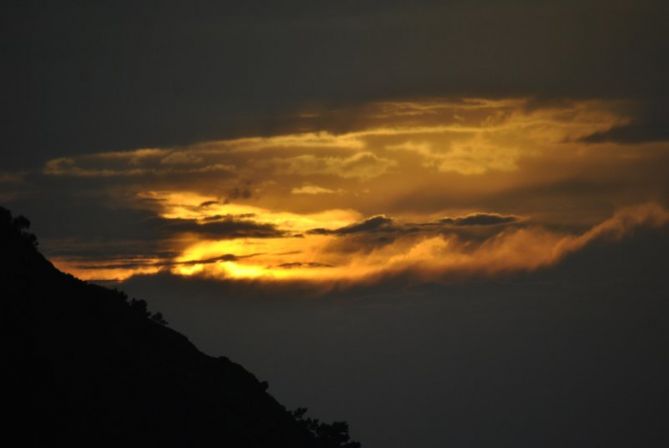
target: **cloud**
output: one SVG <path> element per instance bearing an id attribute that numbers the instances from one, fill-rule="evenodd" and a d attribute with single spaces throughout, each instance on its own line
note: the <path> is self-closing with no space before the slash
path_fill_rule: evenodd
<path id="1" fill-rule="evenodd" d="M 250 180 L 239 181 L 239 184 L 229 189 L 226 193 L 224 203 L 229 203 L 238 200 L 243 200 L 251 198 L 253 195 L 251 184 L 252 184 Z"/>
<path id="2" fill-rule="evenodd" d="M 161 268 L 179 266 L 187 266 L 197 264 L 209 264 L 223 261 L 224 262 L 238 261 L 255 256 L 257 254 L 252 254 L 243 256 L 239 256 L 232 254 L 222 254 L 224 255 L 205 259 L 185 261 L 164 260 L 154 261 L 149 259 L 145 260 L 139 260 L 135 262 L 130 262 L 110 264 L 106 265 L 102 264 L 85 264 L 77 266 L 80 269 L 108 270 L 123 269 L 138 269 L 147 267 L 151 268 L 152 267 Z"/>
<path id="3" fill-rule="evenodd" d="M 182 266 L 183 275 L 292 278 L 361 279 L 417 264 L 423 273 L 452 259 L 466 260 L 473 249 L 500 239 L 525 238 L 538 247 L 564 233 L 576 234 L 603 221 L 615 208 L 660 198 L 669 186 L 661 168 L 669 161 L 669 148 L 661 144 L 644 146 L 609 144 L 593 145 L 582 141 L 585 137 L 629 123 L 634 111 L 625 102 L 597 100 L 469 99 L 428 98 L 370 103 L 358 109 L 316 111 L 311 115 L 335 122 L 347 118 L 355 122 L 342 131 L 277 132 L 262 136 L 205 141 L 178 147 L 148 148 L 55 158 L 45 164 L 43 177 L 36 177 L 46 190 L 65 187 L 70 198 L 93 194 L 112 208 L 138 210 L 158 218 L 153 237 L 164 251 L 177 252 L 179 259 L 209 259 L 225 254 L 263 253 L 255 259 Z M 303 263 L 319 263 L 334 267 L 322 270 Z M 299 266 L 288 270 L 281 265 Z M 511 252 L 507 265 L 516 256 Z"/>
<path id="4" fill-rule="evenodd" d="M 443 218 L 439 220 L 440 223 L 458 226 L 485 226 L 505 224 L 513 223 L 518 221 L 518 217 L 507 215 L 503 215 L 492 213 L 474 213 L 469 215 L 454 218 L 450 217 Z"/>
<path id="5" fill-rule="evenodd" d="M 149 191 L 138 194 L 139 199 L 148 203 L 157 208 L 156 212 L 163 218 L 169 220 L 190 220 L 204 222 L 230 218 L 234 220 L 250 220 L 270 224 L 279 229 L 292 232 L 302 232 L 323 224 L 328 228 L 333 228 L 345 226 L 359 218 L 359 213 L 349 209 L 332 209 L 324 210 L 314 213 L 300 213 L 272 210 L 256 206 L 226 201 L 221 202 L 213 197 L 190 192 L 170 191 Z M 204 208 L 201 204 L 207 204 Z"/>
<path id="6" fill-rule="evenodd" d="M 314 185 L 302 185 L 304 186 L 292 188 L 291 193 L 294 194 L 318 195 L 322 194 L 334 194 L 338 192 L 338 191 Z"/>
<path id="7" fill-rule="evenodd" d="M 381 215 L 368 218 L 360 222 L 336 229 L 324 229 L 322 228 L 312 229 L 307 232 L 311 234 L 330 235 L 346 235 L 359 233 L 376 232 L 392 229 L 393 221 L 392 219 Z"/>
<path id="8" fill-rule="evenodd" d="M 204 221 L 192 219 L 156 219 L 150 225 L 157 228 L 161 231 L 171 235 L 178 233 L 194 233 L 199 235 L 203 238 L 222 239 L 245 238 L 275 238 L 284 236 L 287 234 L 272 224 L 257 222 L 248 217 L 222 216 L 214 216 L 209 219 Z"/>
<path id="9" fill-rule="evenodd" d="M 91 156 L 85 156 L 77 158 L 67 157 L 58 158 L 47 161 L 43 169 L 43 173 L 49 176 L 60 176 L 90 178 L 128 177 L 151 176 L 164 176 L 182 174 L 197 174 L 230 172 L 234 169 L 233 165 L 216 163 L 212 164 L 202 164 L 202 159 L 194 157 L 188 161 L 174 162 L 178 157 L 174 154 L 167 157 L 173 159 L 164 164 L 164 160 L 152 155 L 144 158 L 137 158 L 135 153 L 131 151 L 118 157 L 109 157 L 109 153 L 103 153 Z"/>
<path id="10" fill-rule="evenodd" d="M 116 262 L 102 261 L 94 259 L 81 259 L 73 258 L 65 259 L 57 258 L 51 259 L 59 268 L 68 272 L 78 272 L 80 277 L 90 281 L 107 282 L 117 282 L 126 280 L 133 276 L 140 275 L 158 275 L 178 267 L 199 266 L 223 262 L 236 262 L 256 256 L 258 254 L 250 254 L 242 256 L 231 254 L 224 254 L 216 257 L 194 260 L 184 260 L 178 261 L 172 258 L 141 257 L 131 258 L 126 257 L 121 261 Z"/>
<path id="11" fill-rule="evenodd" d="M 18 172 L 20 173 L 1 172 L 0 170 L 0 184 L 4 183 L 6 184 L 19 183 L 23 181 L 26 173 Z"/>
<path id="12" fill-rule="evenodd" d="M 620 144 L 631 145 L 646 143 L 669 142 L 669 129 L 667 118 L 669 111 L 669 97 L 666 93 L 654 99 L 628 105 L 630 119 L 623 123 L 618 124 L 608 129 L 598 131 L 584 137 L 582 141 L 588 143 L 605 143 L 612 142 Z"/>
<path id="13" fill-rule="evenodd" d="M 355 215 L 332 211 L 318 215 L 283 214 L 246 206 L 216 203 L 203 208 L 204 197 L 162 194 L 158 202 L 163 210 L 162 217 L 145 222 L 175 254 L 165 258 L 148 257 L 143 261 L 88 262 L 85 270 L 74 258 L 56 261 L 84 278 L 120 278 L 167 269 L 178 275 L 272 281 L 305 281 L 325 284 L 370 282 L 404 273 L 419 280 L 436 281 L 470 275 L 491 276 L 513 272 L 534 270 L 551 265 L 593 243 L 621 239 L 638 228 L 659 228 L 669 224 L 669 212 L 659 204 L 651 203 L 621 209 L 611 217 L 584 231 L 561 231 L 512 215 L 487 212 L 478 212 L 433 220 L 417 221 L 377 215 L 364 219 L 353 219 Z M 333 218 L 348 220 L 344 225 L 335 225 Z M 313 227 L 318 221 L 328 223 L 329 227 Z"/>
<path id="14" fill-rule="evenodd" d="M 294 262 L 290 263 L 282 263 L 276 267 L 283 269 L 305 268 L 315 268 L 332 267 L 334 266 L 322 263 L 312 262 Z"/>
<path id="15" fill-rule="evenodd" d="M 222 239 L 218 237 L 201 239 L 190 245 L 170 261 L 152 261 L 140 265 L 136 273 L 144 273 L 148 270 L 167 269 L 178 275 L 206 277 L 217 279 L 249 279 L 268 282 L 303 281 L 321 284 L 355 284 L 381 281 L 386 278 L 401 275 L 423 281 L 444 281 L 465 276 L 496 276 L 509 273 L 535 270 L 556 264 L 565 257 L 595 243 L 607 244 L 621 239 L 640 228 L 665 228 L 669 223 L 669 212 L 659 205 L 650 203 L 622 209 L 606 220 L 581 233 L 562 233 L 536 225 L 508 226 L 517 220 L 504 215 L 481 213 L 450 219 L 446 223 L 435 221 L 423 225 L 402 223 L 380 215 L 334 229 L 318 229 L 299 238 L 286 238 L 285 233 L 278 236 L 240 234 L 240 238 Z M 480 226 L 494 230 L 477 237 L 452 230 Z M 100 278 L 101 269 L 90 269 L 90 276 Z M 116 263 L 106 267 L 117 269 L 133 267 Z M 176 229 L 185 224 L 181 220 L 175 220 Z"/>
<path id="16" fill-rule="evenodd" d="M 0 171 L 0 202 L 5 203 L 10 203 L 16 200 L 21 194 L 22 187 L 25 183 L 25 177 L 27 173 L 22 172 L 12 173 Z"/>
<path id="17" fill-rule="evenodd" d="M 323 235 L 338 235 L 342 236 L 367 233 L 374 234 L 384 233 L 397 235 L 422 233 L 440 233 L 452 231 L 452 227 L 483 226 L 497 226 L 519 222 L 519 218 L 515 216 L 480 212 L 462 216 L 442 218 L 436 221 L 414 222 L 400 222 L 384 215 L 377 215 L 344 227 L 333 229 L 326 229 L 318 228 L 309 230 L 308 234 Z"/>
<path id="18" fill-rule="evenodd" d="M 172 152 L 160 160 L 160 164 L 165 165 L 188 165 L 201 164 L 203 161 L 202 157 L 185 152 Z"/>
<path id="19" fill-rule="evenodd" d="M 256 11 L 210 3 L 184 17 L 180 7 L 165 7 L 149 21 L 156 33 L 144 39 L 128 39 L 145 33 L 145 25 L 131 19 L 139 12 L 151 15 L 150 1 L 81 10 L 72 2 L 36 15 L 31 4 L 13 6 L 11 12 L 17 19 L 2 30 L 14 70 L 3 74 L 7 84 L 21 87 L 11 91 L 5 106 L 7 151 L 1 165 L 25 169 L 61 155 L 64 148 L 74 156 L 104 148 L 171 147 L 197 141 L 268 134 L 277 129 L 300 130 L 306 125 L 292 118 L 326 109 L 343 110 L 360 107 L 376 98 L 392 103 L 423 98 L 471 96 L 497 98 L 513 96 L 554 98 L 642 98 L 666 104 L 666 51 L 665 4 L 657 0 L 623 2 L 607 9 L 601 0 L 525 4 L 512 1 L 457 2 L 445 3 L 428 0 L 413 8 L 399 2 L 358 4 L 333 8 L 299 3 L 290 8 Z M 348 130 L 358 119 L 342 113 L 326 127 L 316 117 L 310 129 Z M 406 104 L 401 112 L 410 118 L 415 111 L 439 112 L 439 106 Z M 82 82 L 72 75 L 74 67 L 103 67 Z M 86 52 L 70 43 L 91 42 L 107 51 Z M 115 68 L 132 67 L 133 76 L 115 76 Z M 52 40 L 67 20 L 72 24 L 59 41 Z M 48 101 L 21 92 L 49 91 Z M 58 79 L 44 79 L 35 73 L 59 73 Z M 90 92 L 97 92 L 94 111 L 90 106 Z M 104 18 L 110 16 L 126 18 L 109 24 Z M 34 58 L 21 58 L 29 50 Z M 277 44 L 267 47 L 267 39 Z"/>
<path id="20" fill-rule="evenodd" d="M 284 175 L 299 175 L 303 176 L 322 175 L 331 175 L 343 178 L 350 178 L 371 179 L 383 175 L 391 168 L 397 165 L 396 161 L 378 156 L 371 152 L 361 152 L 347 157 L 326 157 L 310 154 L 278 159 L 276 158 L 269 161 L 269 165 L 276 167 L 276 173 Z"/>
<path id="21" fill-rule="evenodd" d="M 541 158 L 560 147 L 572 149 L 579 140 L 630 122 L 625 108 L 615 101 L 567 101 L 557 104 L 535 105 L 528 99 L 519 98 L 488 100 L 480 99 L 452 100 L 435 98 L 418 101 L 369 103 L 365 108 L 351 112 L 357 115 L 357 128 L 337 133 L 326 131 L 278 134 L 270 136 L 207 141 L 179 147 L 143 148 L 127 151 L 111 151 L 55 158 L 46 161 L 42 171 L 47 176 L 90 178 L 155 178 L 153 182 L 163 182 L 167 176 L 187 184 L 210 186 L 213 180 L 223 189 L 245 189 L 252 180 L 259 184 L 292 177 L 289 191 L 317 184 L 325 176 L 333 176 L 327 188 L 336 191 L 349 189 L 347 183 L 361 181 L 370 182 L 384 175 L 398 177 L 409 172 L 415 176 L 437 173 L 454 173 L 465 176 L 478 176 L 498 172 L 516 172 L 523 160 Z"/>
<path id="22" fill-rule="evenodd" d="M 590 143 L 597 143 L 616 142 L 626 144 L 644 143 L 653 142 L 665 142 L 669 141 L 669 127 L 666 122 L 657 122 L 655 123 L 638 123 L 622 126 L 618 126 L 606 131 L 598 132 L 592 134 L 582 139 L 583 142 Z"/>

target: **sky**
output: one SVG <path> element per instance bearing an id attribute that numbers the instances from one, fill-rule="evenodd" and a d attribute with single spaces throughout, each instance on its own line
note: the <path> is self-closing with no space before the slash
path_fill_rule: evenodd
<path id="1" fill-rule="evenodd" d="M 225 354 L 267 377 L 279 398 L 295 407 L 313 403 L 323 416 L 349 420 L 365 447 L 438 446 L 490 446 L 493 440 L 522 447 L 551 431 L 535 421 L 529 434 L 520 423 L 537 403 L 526 390 L 516 422 L 506 426 L 485 413 L 477 431 L 475 413 L 485 406 L 476 387 L 509 401 L 522 365 L 538 369 L 529 389 L 544 394 L 549 367 L 559 370 L 593 356 L 594 345 L 617 333 L 615 322 L 633 327 L 661 310 L 663 253 L 669 234 L 669 64 L 668 5 L 659 1 L 542 1 L 508 0 L 295 2 L 11 1 L 2 6 L 3 100 L 0 105 L 4 151 L 0 152 L 0 203 L 31 218 L 43 252 L 61 269 L 89 281 L 120 287 L 143 297 L 206 351 Z M 657 349 L 667 332 L 646 329 L 636 342 L 644 341 L 644 366 L 659 372 L 668 367 Z M 415 394 L 403 398 L 405 406 L 424 406 L 425 418 L 389 407 L 389 397 L 372 384 L 395 388 L 410 382 Z M 479 403 L 464 413 L 425 402 L 434 391 L 444 404 L 447 390 L 459 396 L 453 403 Z M 620 343 L 607 351 L 612 359 L 633 359 L 642 345 Z M 572 355 L 559 339 L 573 336 L 583 330 L 585 344 Z M 605 388 L 572 384 L 565 373 L 569 393 L 605 394 Z M 557 358 L 535 358 L 543 337 Z M 518 367 L 487 377 L 481 373 L 508 363 Z M 614 274 L 621 285 L 588 282 Z M 574 417 L 567 410 L 554 416 L 557 423 Z M 388 426 L 381 430 L 374 421 L 381 413 Z M 398 359 L 414 360 L 396 372 Z M 355 364 L 368 377 L 356 381 Z M 536 415 L 551 416 L 547 406 Z M 463 340 L 462 347 L 444 340 Z"/>

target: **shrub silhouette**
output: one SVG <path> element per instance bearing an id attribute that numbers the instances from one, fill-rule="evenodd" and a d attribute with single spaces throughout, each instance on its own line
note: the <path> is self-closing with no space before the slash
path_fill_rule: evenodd
<path id="1" fill-rule="evenodd" d="M 325 448 L 334 448 L 338 447 L 345 448 L 360 448 L 360 443 L 351 440 L 349 434 L 349 428 L 347 422 L 334 422 L 330 424 L 323 423 L 316 419 L 306 417 L 307 408 L 298 408 L 292 412 L 293 417 L 308 431 L 318 439 L 319 446 Z"/>

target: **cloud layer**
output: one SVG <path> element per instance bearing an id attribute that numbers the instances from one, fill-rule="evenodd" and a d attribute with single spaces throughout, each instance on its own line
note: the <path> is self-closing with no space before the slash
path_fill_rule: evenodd
<path id="1" fill-rule="evenodd" d="M 184 146 L 144 148 L 56 157 L 45 162 L 41 172 L 27 177 L 55 195 L 70 195 L 120 219 L 126 212 L 132 232 L 113 230 L 119 244 L 114 257 L 90 250 L 82 255 L 65 238 L 53 246 L 58 265 L 89 279 L 116 279 L 168 270 L 176 274 L 272 281 L 363 282 L 403 273 L 428 279 L 475 273 L 483 275 L 548 266 L 584 244 L 593 228 L 621 219 L 617 212 L 648 217 L 648 206 L 662 216 L 669 188 L 664 169 L 669 166 L 669 142 L 639 143 L 604 141 L 598 136 L 635 122 L 634 110 L 629 102 L 604 100 L 564 100 L 548 102 L 522 98 L 494 99 L 454 99 L 434 98 L 409 101 L 382 101 L 344 110 L 304 112 L 302 120 L 337 120 L 337 116 L 355 117 L 356 125 L 343 132 L 320 130 L 200 142 Z M 143 216 L 132 223 L 130 214 Z M 121 260 L 121 246 L 128 260 Z"/>

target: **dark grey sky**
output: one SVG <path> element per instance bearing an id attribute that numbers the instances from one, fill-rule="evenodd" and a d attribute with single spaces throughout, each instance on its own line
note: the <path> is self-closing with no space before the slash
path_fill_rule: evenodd
<path id="1" fill-rule="evenodd" d="M 447 96 L 502 96 L 632 98 L 644 100 L 644 124 L 632 132 L 637 140 L 665 133 L 669 42 L 666 29 L 667 3 L 662 1 L 561 1 L 489 0 L 438 2 L 434 1 L 278 2 L 161 2 L 141 1 L 92 2 L 78 1 L 46 2 L 12 0 L 4 3 L 0 44 L 3 59 L 2 84 L 3 169 L 34 168 L 55 155 L 184 143 L 226 136 L 268 133 L 293 126 L 291 116 L 302 106 L 325 108 L 377 99 Z M 335 124 L 315 123 L 320 129 Z"/>

